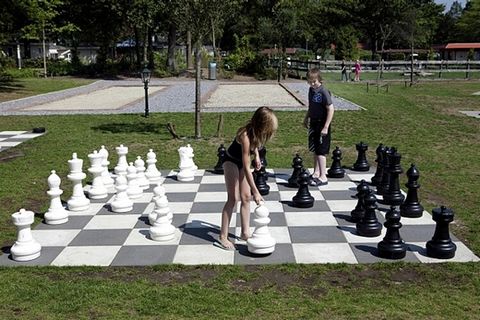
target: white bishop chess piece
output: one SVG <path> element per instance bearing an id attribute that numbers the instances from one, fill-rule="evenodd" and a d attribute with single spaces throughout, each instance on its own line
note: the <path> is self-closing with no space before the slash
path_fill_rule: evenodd
<path id="1" fill-rule="evenodd" d="M 169 219 L 168 214 L 165 210 L 154 210 L 157 214 L 157 218 L 153 223 L 149 231 L 151 239 L 157 241 L 167 241 L 173 239 L 175 236 L 175 232 L 176 228 L 171 224 L 171 220 Z M 157 208 L 161 208 L 162 204 L 158 203 L 162 201 L 161 198 L 157 198 L 153 201 L 155 201 Z"/>
<path id="2" fill-rule="evenodd" d="M 72 153 L 72 159 L 68 161 L 70 172 L 66 177 L 72 182 L 73 186 L 73 190 L 71 198 L 67 201 L 68 209 L 71 211 L 83 211 L 88 209 L 90 204 L 90 200 L 85 196 L 82 184 L 82 180 L 86 178 L 86 174 L 82 170 L 83 160 L 78 158 L 76 153 Z"/>
<path id="3" fill-rule="evenodd" d="M 61 180 L 59 176 L 57 175 L 55 170 L 52 170 L 50 175 L 47 180 L 50 189 L 46 192 L 51 198 L 50 205 L 48 211 L 44 215 L 45 223 L 52 225 L 62 224 L 68 222 L 68 211 L 63 207 L 60 196 L 63 194 L 63 190 L 60 189 Z"/>
<path id="4" fill-rule="evenodd" d="M 160 181 L 161 177 L 161 172 L 157 169 L 156 165 L 157 159 L 156 160 L 156 155 L 153 151 L 153 149 L 149 149 L 149 151 L 147 154 L 147 161 L 146 159 L 147 167 L 145 173 L 146 176 L 150 183 L 156 183 Z"/>
<path id="5" fill-rule="evenodd" d="M 247 241 L 248 250 L 250 253 L 263 255 L 272 253 L 275 249 L 276 241 L 271 235 L 268 228 L 268 224 L 270 223 L 269 212 L 268 208 L 262 203 L 254 209 L 254 217 L 255 229 L 251 237 Z"/>
<path id="6" fill-rule="evenodd" d="M 179 167 L 180 171 L 177 175 L 177 180 L 182 182 L 186 182 L 193 181 L 196 169 L 196 167 L 193 161 L 194 154 L 189 144 L 187 147 L 179 147 L 178 151 L 180 159 Z"/>
<path id="7" fill-rule="evenodd" d="M 34 214 L 32 211 L 28 211 L 24 209 L 20 209 L 19 212 L 15 212 L 12 216 L 13 224 L 17 227 L 18 231 L 17 239 L 13 246 L 11 247 L 10 251 L 13 260 L 22 262 L 31 260 L 35 259 L 39 257 L 41 253 L 41 246 L 32 236 L 31 225 L 34 221 Z"/>
<path id="8" fill-rule="evenodd" d="M 165 189 L 160 183 L 153 189 L 154 195 L 153 200 L 155 204 L 153 211 L 148 215 L 149 223 L 152 226 L 157 219 L 159 217 L 157 216 L 166 214 L 170 222 L 171 222 L 173 218 L 173 214 L 170 209 L 168 199 L 165 193 Z"/>

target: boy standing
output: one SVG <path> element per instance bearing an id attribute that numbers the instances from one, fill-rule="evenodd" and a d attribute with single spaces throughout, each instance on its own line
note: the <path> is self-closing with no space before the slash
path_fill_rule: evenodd
<path id="1" fill-rule="evenodd" d="M 330 125 L 333 118 L 334 108 L 329 90 L 322 85 L 322 80 L 319 68 L 312 68 L 307 73 L 307 81 L 310 86 L 308 96 L 308 110 L 305 116 L 304 122 L 304 126 L 309 129 L 308 134 L 308 142 L 309 150 L 313 152 L 314 164 L 314 171 L 311 177 L 310 185 L 315 186 L 320 186 L 328 184 L 326 173 L 326 158 L 330 151 L 331 131 Z"/>

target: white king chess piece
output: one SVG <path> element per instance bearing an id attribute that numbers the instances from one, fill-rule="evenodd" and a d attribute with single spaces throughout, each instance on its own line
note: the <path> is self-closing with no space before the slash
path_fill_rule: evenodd
<path id="1" fill-rule="evenodd" d="M 68 213 L 66 209 L 62 205 L 60 196 L 63 194 L 63 190 L 60 189 L 61 180 L 59 176 L 57 175 L 55 170 L 52 170 L 50 175 L 47 180 L 50 189 L 47 192 L 51 199 L 50 204 L 48 211 L 44 215 L 45 223 L 52 225 L 62 224 L 68 222 Z"/>
<path id="2" fill-rule="evenodd" d="M 38 242 L 33 239 L 31 229 L 31 225 L 34 221 L 34 214 L 32 211 L 28 211 L 24 209 L 20 209 L 19 212 L 12 214 L 12 218 L 13 224 L 17 227 L 18 231 L 17 241 L 13 245 L 10 250 L 13 260 L 18 261 L 29 261 L 35 259 L 39 257 L 41 252 L 41 246 Z"/>
<path id="3" fill-rule="evenodd" d="M 193 181 L 195 173 L 196 167 L 193 161 L 193 153 L 190 147 L 179 147 L 178 151 L 180 159 L 179 167 L 180 171 L 177 175 L 177 180 L 183 182 Z"/>
<path id="4" fill-rule="evenodd" d="M 263 255 L 272 253 L 275 249 L 276 241 L 270 234 L 268 227 L 269 222 L 270 224 L 269 211 L 266 206 L 261 203 L 254 211 L 254 217 L 255 229 L 251 237 L 247 241 L 248 250 L 250 253 Z"/>
<path id="5" fill-rule="evenodd" d="M 82 184 L 82 180 L 86 178 L 86 174 L 82 170 L 83 160 L 78 158 L 76 153 L 72 153 L 72 159 L 68 161 L 70 172 L 66 177 L 72 182 L 73 186 L 73 190 L 71 198 L 67 201 L 68 209 L 71 211 L 83 211 L 88 209 L 90 204 L 90 200 L 85 196 Z"/>

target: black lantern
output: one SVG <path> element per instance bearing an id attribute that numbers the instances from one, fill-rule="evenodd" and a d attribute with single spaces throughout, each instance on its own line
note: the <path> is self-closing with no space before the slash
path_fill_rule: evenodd
<path id="1" fill-rule="evenodd" d="M 148 85 L 150 81 L 151 75 L 151 71 L 147 68 L 145 67 L 141 72 L 141 76 L 143 84 L 144 82 L 145 98 L 145 117 L 148 117 L 149 115 L 148 93 Z"/>

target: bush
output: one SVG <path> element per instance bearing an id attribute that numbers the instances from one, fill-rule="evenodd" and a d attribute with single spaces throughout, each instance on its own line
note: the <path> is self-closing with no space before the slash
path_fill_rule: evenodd
<path id="1" fill-rule="evenodd" d="M 26 78 L 37 77 L 39 74 L 39 70 L 34 68 L 24 68 L 20 69 L 14 68 L 9 68 L 4 71 L 4 72 L 8 77 L 15 78 Z"/>
<path id="2" fill-rule="evenodd" d="M 389 60 L 403 60 L 401 61 L 405 60 L 405 54 L 401 52 L 397 52 L 395 53 L 391 53 L 389 56 Z"/>

